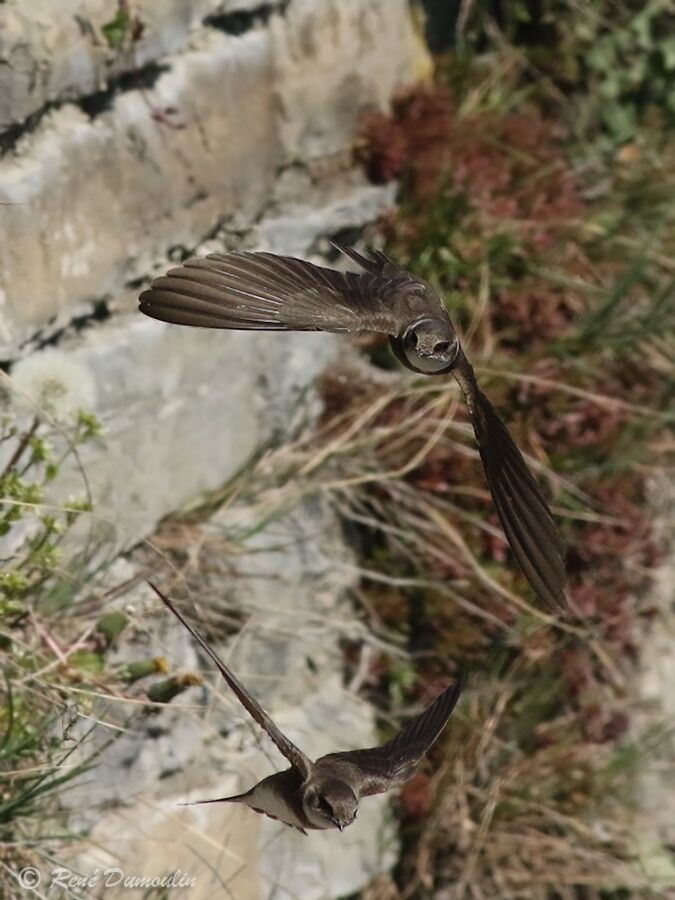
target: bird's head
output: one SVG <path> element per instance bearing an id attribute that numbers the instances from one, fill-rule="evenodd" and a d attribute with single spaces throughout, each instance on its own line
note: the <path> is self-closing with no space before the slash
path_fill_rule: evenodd
<path id="1" fill-rule="evenodd" d="M 315 782 L 310 781 L 303 794 L 303 806 L 306 816 L 315 827 L 323 829 L 338 827 L 341 831 L 354 821 L 358 807 L 358 799 L 351 788 L 340 779 L 330 778 Z"/>
<path id="2" fill-rule="evenodd" d="M 401 336 L 390 340 L 396 357 L 405 365 L 414 371 L 425 374 L 440 374 L 448 372 L 452 369 L 459 354 L 459 342 L 449 319 L 431 317 L 419 319 L 408 326 Z"/>

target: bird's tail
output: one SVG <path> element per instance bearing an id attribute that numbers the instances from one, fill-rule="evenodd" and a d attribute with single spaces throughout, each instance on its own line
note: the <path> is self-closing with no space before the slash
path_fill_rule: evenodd
<path id="1" fill-rule="evenodd" d="M 178 805 L 186 806 L 228 802 L 245 802 L 251 791 L 236 795 L 226 797 L 210 799 L 181 803 Z"/>
<path id="2" fill-rule="evenodd" d="M 394 263 L 381 251 L 369 250 L 369 258 L 364 256 L 352 248 L 344 245 L 335 240 L 331 240 L 332 245 L 339 251 L 345 255 L 358 265 L 368 272 L 375 275 L 383 274 L 385 270 L 388 266 L 398 270 Z"/>

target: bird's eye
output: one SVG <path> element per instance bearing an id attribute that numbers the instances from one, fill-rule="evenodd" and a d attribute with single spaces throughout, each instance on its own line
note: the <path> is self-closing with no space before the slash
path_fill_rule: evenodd
<path id="1" fill-rule="evenodd" d="M 433 349 L 435 353 L 439 354 L 444 353 L 449 349 L 450 345 L 450 341 L 440 341 L 435 344 Z"/>
<path id="2" fill-rule="evenodd" d="M 413 330 L 411 330 L 408 335 L 408 343 L 411 349 L 416 348 L 418 343 L 418 337 L 417 333 Z"/>

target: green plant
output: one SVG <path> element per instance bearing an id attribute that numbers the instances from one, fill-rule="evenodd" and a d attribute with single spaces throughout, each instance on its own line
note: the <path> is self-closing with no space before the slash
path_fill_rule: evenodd
<path id="1" fill-rule="evenodd" d="M 42 425 L 37 415 L 29 425 L 22 427 L 12 414 L 5 415 L 0 425 L 0 446 L 4 445 L 9 456 L 0 475 L 0 534 L 7 548 L 0 570 L 0 620 L 25 614 L 27 599 L 36 597 L 41 587 L 60 573 L 63 541 L 68 531 L 82 512 L 91 511 L 90 499 L 71 499 L 67 504 L 53 504 L 46 500 L 47 492 L 65 461 L 76 452 L 78 447 L 95 438 L 100 432 L 100 425 L 91 414 L 80 413 L 70 429 L 65 430 L 53 425 Z"/>
<path id="2" fill-rule="evenodd" d="M 111 50 L 120 51 L 132 45 L 141 38 L 144 28 L 142 21 L 132 13 L 128 0 L 118 0 L 118 8 L 115 16 L 101 27 L 102 33 Z"/>
<path id="3" fill-rule="evenodd" d="M 585 82 L 595 104 L 594 115 L 598 116 L 611 142 L 620 143 L 633 140 L 638 136 L 640 124 L 655 115 L 663 118 L 665 126 L 675 123 L 675 34 L 671 26 L 674 9 L 671 0 L 650 0 L 634 6 L 621 4 L 579 4 L 574 30 L 576 53 L 585 71 Z"/>
<path id="4" fill-rule="evenodd" d="M 64 465 L 79 466 L 79 449 L 100 437 L 102 429 L 95 416 L 78 408 L 78 400 L 92 398 L 81 371 L 70 372 L 63 356 L 55 352 L 20 365 L 6 397 L 0 427 L 0 777 L 0 893 L 8 898 L 22 895 L 15 874 L 24 866 L 41 862 L 54 866 L 60 848 L 73 844 L 80 838 L 68 832 L 59 803 L 64 793 L 88 772 L 108 745 L 95 725 L 82 732 L 82 718 L 93 713 L 96 693 L 131 694 L 140 701 L 132 715 L 143 716 L 198 681 L 192 673 L 161 680 L 169 668 L 162 656 L 111 667 L 107 656 L 131 622 L 121 609 L 100 609 L 100 603 L 89 603 L 87 617 L 80 614 L 76 597 L 95 592 L 99 562 L 92 568 L 86 548 L 73 530 L 79 519 L 92 514 L 84 472 L 85 497 L 58 500 L 59 475 Z M 148 689 L 142 681 L 150 676 L 161 676 Z"/>

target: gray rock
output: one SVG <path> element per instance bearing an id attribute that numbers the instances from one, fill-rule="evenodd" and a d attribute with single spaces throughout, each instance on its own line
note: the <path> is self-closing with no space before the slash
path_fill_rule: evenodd
<path id="1" fill-rule="evenodd" d="M 273 16 L 267 25 L 237 38 L 212 29 L 198 29 L 188 49 L 162 60 L 167 69 L 150 89 L 129 89 L 115 96 L 111 108 L 91 118 L 79 107 L 67 104 L 51 111 L 0 160 L 0 199 L 7 203 L 0 218 L 0 336 L 3 358 L 14 356 L 19 345 L 37 331 L 59 327 L 91 309 L 92 302 L 116 295 L 130 282 L 143 277 L 175 246 L 192 248 L 222 224 L 246 230 L 270 203 L 277 169 L 283 165 L 349 153 L 358 117 L 367 107 L 383 106 L 397 87 L 410 79 L 413 66 L 411 27 L 405 0 L 311 1 L 291 4 L 285 16 Z"/>
<path id="2" fill-rule="evenodd" d="M 316 241 L 317 235 L 333 234 L 345 228 L 363 226 L 377 219 L 386 209 L 395 206 L 395 185 L 383 188 L 368 185 L 356 188 L 349 196 L 335 200 L 321 209 L 308 210 L 306 206 L 298 203 L 288 204 L 286 214 L 275 216 L 267 216 L 255 230 L 257 238 L 255 242 L 261 249 L 298 256 L 306 256 L 308 248 Z"/>
<path id="3" fill-rule="evenodd" d="M 253 0 L 133 0 L 146 29 L 134 47 L 114 52 L 100 33 L 118 6 L 110 0 L 5 0 L 0 12 L 0 92 L 0 129 L 13 122 L 0 163 L 0 226 L 0 344 L 25 391 L 40 394 L 40 378 L 68 384 L 60 405 L 84 406 L 102 420 L 106 433 L 80 452 L 95 510 L 80 519 L 77 547 L 109 563 L 116 552 L 143 543 L 129 561 L 116 559 L 107 571 L 108 586 L 125 582 L 142 568 L 159 574 L 162 556 L 147 539 L 164 516 L 223 486 L 273 435 L 278 441 L 319 410 L 313 382 L 341 345 L 333 335 L 229 333 L 176 328 L 143 318 L 134 310 L 140 284 L 185 253 L 251 245 L 314 258 L 334 231 L 366 225 L 393 201 L 393 191 L 367 185 L 353 167 L 353 140 L 362 111 L 385 107 L 394 91 L 411 80 L 417 63 L 407 0 L 298 0 L 258 4 Z M 74 828 L 87 830 L 90 841 L 72 865 L 84 874 L 109 865 L 152 878 L 178 868 L 199 878 L 189 897 L 235 896 L 239 900 L 268 897 L 273 890 L 310 900 L 353 892 L 393 864 L 395 845 L 384 798 L 369 798 L 348 833 L 302 836 L 241 808 L 215 805 L 178 808 L 179 801 L 231 794 L 283 764 L 223 686 L 209 675 L 207 687 L 192 687 L 170 706 L 148 716 L 138 704 L 101 701 L 93 713 L 102 723 L 86 748 L 102 748 L 94 770 L 62 798 Z M 375 742 L 374 711 L 343 687 L 340 639 L 364 637 L 344 594 L 353 570 L 336 523 L 322 504 L 309 502 L 298 484 L 290 484 L 280 516 L 274 491 L 261 498 L 255 483 L 237 509 L 227 508 L 193 530 L 197 548 L 185 544 L 187 585 L 206 624 L 237 621 L 238 633 L 215 634 L 215 643 L 288 731 L 311 754 Z M 174 670 L 201 668 L 187 635 L 143 586 L 119 598 L 132 620 L 106 661 L 111 666 L 163 652 Z M 277 6 L 239 37 L 202 23 L 205 15 L 255 10 Z M 125 81 L 96 108 L 81 99 L 106 88 L 114 78 L 152 63 L 162 68 L 151 87 Z M 74 466 L 62 472 L 52 500 L 83 493 L 82 472 Z M 88 718 L 64 729 L 71 739 L 91 726 Z M 104 896 L 128 896 L 119 884 Z"/>
<path id="4" fill-rule="evenodd" d="M 0 67 L 0 129 L 22 122 L 48 104 L 75 100 L 106 89 L 111 80 L 160 60 L 168 54 L 183 50 L 206 16 L 269 8 L 279 5 L 279 0 L 141 0 L 135 0 L 130 15 L 143 26 L 138 40 L 131 40 L 131 21 L 120 46 L 112 45 L 103 29 L 115 21 L 118 5 L 107 0 L 13 0 L 6 0 L 0 7 L 0 56 L 7 64 Z"/>
<path id="5" fill-rule="evenodd" d="M 407 0 L 319 0 L 294 0 L 283 17 L 276 17 L 271 20 L 275 69 L 279 76 L 277 97 L 280 113 L 280 134 L 287 161 L 303 158 L 322 158 L 342 152 L 353 139 L 358 118 L 364 109 L 381 109 L 386 107 L 395 88 L 409 82 L 416 63 L 416 53 Z"/>
<path id="6" fill-rule="evenodd" d="M 675 845 L 675 739 L 672 726 L 675 721 L 675 699 L 672 688 L 675 683 L 675 603 L 675 556 L 672 545 L 672 507 L 675 496 L 672 485 L 660 477 L 652 486 L 651 499 L 655 512 L 655 521 L 658 537 L 669 545 L 669 554 L 656 573 L 649 601 L 659 612 L 641 649 L 641 669 L 636 691 L 641 701 L 637 711 L 635 732 L 644 727 L 654 733 L 655 724 L 662 732 L 658 746 L 653 746 L 640 769 L 635 793 L 636 809 L 635 825 L 636 843 L 644 870 L 660 883 L 671 886 L 675 883 L 675 863 L 666 848 Z"/>
<path id="7" fill-rule="evenodd" d="M 149 319 L 137 313 L 133 296 L 133 309 L 78 332 L 67 332 L 58 344 L 58 354 L 50 348 L 30 356 L 31 369 L 44 357 L 45 364 L 31 381 L 20 380 L 23 391 L 51 379 L 73 383 L 77 396 L 72 403 L 97 414 L 105 429 L 104 437 L 81 449 L 80 455 L 94 502 L 95 516 L 81 521 L 88 537 L 93 521 L 96 537 L 123 549 L 132 546 L 153 530 L 160 519 L 205 493 L 216 489 L 236 473 L 271 435 L 287 433 L 295 417 L 311 416 L 313 393 L 308 389 L 327 362 L 335 357 L 340 339 L 324 334 L 269 334 L 178 328 Z M 325 208 L 295 207 L 294 230 L 278 226 L 285 218 L 277 216 L 270 231 L 275 237 L 277 250 L 304 254 L 323 232 L 350 223 L 358 226 L 390 201 L 389 191 L 360 186 Z M 55 486 L 57 499 L 82 494 L 85 488 L 79 465 L 67 469 Z M 266 228 L 264 219 L 260 229 L 261 240 Z"/>
<path id="8" fill-rule="evenodd" d="M 0 226 L 2 237 L 2 340 L 14 345 L 51 321 L 64 324 L 94 301 L 115 294 L 130 280 L 143 276 L 172 245 L 194 246 L 221 218 L 248 223 L 261 212 L 272 185 L 278 156 L 268 34 L 256 31 L 238 40 L 213 31 L 201 43 L 201 47 L 181 56 L 148 94 L 133 90 L 118 96 L 113 109 L 92 121 L 77 107 L 66 106 L 47 115 L 36 132 L 20 143 L 16 153 L 0 159 L 0 197 L 18 205 L 5 207 Z M 153 119 L 152 109 L 174 105 L 180 130 Z M 242 109 L 246 109 L 246 124 L 242 124 Z"/>

